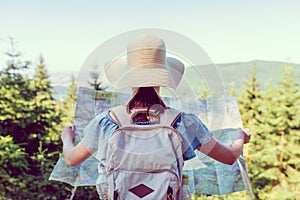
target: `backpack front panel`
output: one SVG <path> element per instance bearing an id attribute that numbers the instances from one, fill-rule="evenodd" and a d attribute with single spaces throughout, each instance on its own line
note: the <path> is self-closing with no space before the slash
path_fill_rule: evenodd
<path id="1" fill-rule="evenodd" d="M 110 194 L 111 196 L 115 192 L 123 199 L 140 199 L 139 195 L 145 195 L 143 199 L 166 199 L 167 193 L 171 193 L 176 194 L 181 185 L 181 170 L 183 165 L 181 140 L 180 136 L 173 128 L 162 126 L 149 126 L 145 127 L 137 126 L 121 127 L 112 134 L 109 140 L 107 155 L 107 169 Z"/>

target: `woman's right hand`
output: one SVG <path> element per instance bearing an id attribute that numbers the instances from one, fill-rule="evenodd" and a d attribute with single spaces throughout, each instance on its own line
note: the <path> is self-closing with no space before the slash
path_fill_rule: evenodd
<path id="1" fill-rule="evenodd" d="M 75 166 L 81 163 L 88 158 L 91 154 L 95 152 L 96 151 L 91 151 L 88 149 L 80 142 L 75 146 L 74 143 L 75 132 L 73 126 L 68 126 L 64 128 L 61 134 L 61 138 L 63 142 L 63 153 L 66 160 L 67 164 L 71 166 Z"/>
<path id="2" fill-rule="evenodd" d="M 74 140 L 75 134 L 74 127 L 72 126 L 68 126 L 64 128 L 61 134 L 61 137 L 62 141 L 68 140 L 68 139 L 72 141 Z"/>

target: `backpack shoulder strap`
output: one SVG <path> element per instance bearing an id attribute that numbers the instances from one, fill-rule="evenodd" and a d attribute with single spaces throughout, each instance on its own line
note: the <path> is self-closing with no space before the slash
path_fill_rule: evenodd
<path id="1" fill-rule="evenodd" d="M 181 117 L 182 114 L 183 113 L 178 110 L 172 108 L 169 108 L 165 109 L 163 113 L 160 114 L 160 124 L 162 125 L 166 125 L 173 126 L 180 117 Z"/>
<path id="2" fill-rule="evenodd" d="M 127 113 L 127 109 L 125 105 L 119 105 L 121 106 L 117 106 L 110 109 L 110 113 L 114 119 L 118 123 L 119 127 L 126 125 L 130 125 L 131 124 L 131 120 L 130 115 L 131 114 Z"/>

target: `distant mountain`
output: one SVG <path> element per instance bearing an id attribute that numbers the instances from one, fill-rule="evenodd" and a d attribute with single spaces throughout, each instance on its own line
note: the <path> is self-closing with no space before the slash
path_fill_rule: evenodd
<path id="1" fill-rule="evenodd" d="M 256 60 L 248 62 L 243 62 L 229 63 L 210 65 L 206 65 L 191 67 L 187 67 L 184 75 L 188 80 L 191 84 L 195 91 L 200 94 L 203 87 L 203 82 L 207 81 L 203 76 L 206 74 L 215 73 L 215 72 L 219 73 L 218 77 L 221 77 L 223 86 L 224 86 L 225 90 L 229 90 L 230 84 L 234 83 L 237 95 L 240 92 L 245 80 L 249 80 L 251 72 L 251 68 L 254 66 L 257 73 L 257 78 L 263 88 L 268 84 L 276 84 L 281 77 L 283 72 L 282 68 L 289 66 L 293 66 L 300 82 L 300 64 L 272 61 Z M 50 73 L 50 77 L 52 84 L 55 98 L 62 98 L 66 95 L 70 82 L 72 74 L 76 77 L 76 73 L 68 72 L 60 72 Z M 211 71 L 212 66 L 215 70 Z M 219 79 L 212 81 L 221 81 Z M 215 74 L 210 77 L 215 77 Z"/>
<path id="2" fill-rule="evenodd" d="M 73 74 L 75 77 L 75 74 L 71 72 L 65 71 L 61 71 L 63 72 L 55 72 L 49 73 L 50 77 L 51 85 L 52 83 L 54 96 L 57 99 L 63 99 L 66 95 L 69 87 L 71 83 L 71 78 Z"/>
<path id="3" fill-rule="evenodd" d="M 271 85 L 277 84 L 279 79 L 282 77 L 283 69 L 284 68 L 289 66 L 294 68 L 300 82 L 300 64 L 289 63 L 285 62 L 269 61 L 257 60 L 253 60 L 255 61 L 246 62 L 228 63 L 211 65 L 195 66 L 197 67 L 187 68 L 186 73 L 187 77 L 195 78 L 200 77 L 195 75 L 195 70 L 204 72 L 203 74 L 209 71 L 213 66 L 219 73 L 219 77 L 221 77 L 224 86 L 226 91 L 228 91 L 230 87 L 230 84 L 234 83 L 236 92 L 238 94 L 240 93 L 245 80 L 250 80 L 250 76 L 253 65 L 257 74 L 257 80 L 260 82 L 262 90 L 267 84 L 273 84 Z M 192 80 L 194 87 L 197 87 L 196 91 L 201 91 L 200 87 L 196 84 L 200 80 Z M 220 81 L 219 79 L 214 81 Z"/>

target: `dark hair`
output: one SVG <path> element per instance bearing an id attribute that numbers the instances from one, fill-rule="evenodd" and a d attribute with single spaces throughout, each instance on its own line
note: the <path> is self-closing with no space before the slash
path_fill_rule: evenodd
<path id="1" fill-rule="evenodd" d="M 135 108 L 146 108 L 149 110 L 151 106 L 156 105 L 160 105 L 164 108 L 166 108 L 166 106 L 165 104 L 157 93 L 153 87 L 140 87 L 134 97 L 129 101 L 128 106 L 129 111 L 130 111 Z M 140 113 L 133 118 L 133 121 L 136 122 L 148 122 L 149 120 L 149 112 L 145 113 Z"/>

